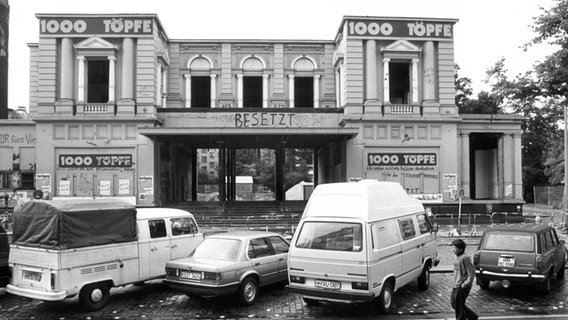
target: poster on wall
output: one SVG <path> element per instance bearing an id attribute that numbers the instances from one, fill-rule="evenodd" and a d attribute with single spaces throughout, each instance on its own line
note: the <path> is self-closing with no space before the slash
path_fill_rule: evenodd
<path id="1" fill-rule="evenodd" d="M 107 180 L 100 180 L 99 183 L 99 194 L 102 196 L 110 196 L 111 194 L 111 181 Z"/>
<path id="2" fill-rule="evenodd" d="M 366 159 L 366 178 L 400 183 L 409 195 L 416 195 L 416 197 L 424 201 L 439 201 L 440 197 L 440 176 L 438 166 L 438 155 L 434 152 L 368 152 Z"/>
<path id="3" fill-rule="evenodd" d="M 51 175 L 46 173 L 37 173 L 35 179 L 35 186 L 36 190 L 41 190 L 44 194 L 49 193 L 51 193 Z"/>
<path id="4" fill-rule="evenodd" d="M 70 181 L 66 180 L 60 180 L 59 183 L 59 195 L 64 196 L 69 196 L 71 195 L 70 190 L 71 190 L 70 185 Z"/>
<path id="5" fill-rule="evenodd" d="M 444 174 L 443 175 L 443 191 L 446 192 L 452 192 L 453 190 L 457 190 L 457 174 L 452 174 L 446 173 Z"/>
<path id="6" fill-rule="evenodd" d="M 141 200 L 151 200 L 147 198 L 151 196 L 153 197 L 154 192 L 153 185 L 154 185 L 153 180 L 153 176 L 139 176 L 138 183 L 138 199 Z"/>
<path id="7" fill-rule="evenodd" d="M 130 193 L 130 180 L 128 179 L 119 179 L 119 189 L 118 191 L 119 195 L 129 195 Z"/>

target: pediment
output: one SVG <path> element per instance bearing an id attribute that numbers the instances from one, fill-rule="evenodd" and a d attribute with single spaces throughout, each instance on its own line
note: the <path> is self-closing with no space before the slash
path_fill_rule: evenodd
<path id="1" fill-rule="evenodd" d="M 100 50 L 102 49 L 115 50 L 119 49 L 115 45 L 99 37 L 91 37 L 75 45 L 76 50 L 77 49 L 95 49 Z"/>
<path id="2" fill-rule="evenodd" d="M 408 41 L 404 40 L 399 40 L 390 44 L 382 49 L 381 51 L 385 52 L 412 52 L 417 53 L 421 51 L 421 49 Z"/>

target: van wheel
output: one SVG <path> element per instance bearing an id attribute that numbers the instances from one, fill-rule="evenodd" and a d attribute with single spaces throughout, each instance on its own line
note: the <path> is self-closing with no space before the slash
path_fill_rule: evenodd
<path id="1" fill-rule="evenodd" d="M 418 278 L 418 287 L 420 291 L 424 291 L 428 289 L 429 288 L 430 278 L 430 267 L 426 265 L 421 274 Z"/>
<path id="2" fill-rule="evenodd" d="M 477 279 L 477 284 L 479 285 L 481 289 L 486 290 L 488 290 L 489 289 L 490 281 L 491 280 L 480 278 Z"/>
<path id="3" fill-rule="evenodd" d="M 110 288 L 106 283 L 96 283 L 92 284 L 86 285 L 80 290 L 79 297 L 80 303 L 86 308 L 90 310 L 98 310 L 102 308 L 107 302 L 109 298 L 109 294 Z"/>
<path id="4" fill-rule="evenodd" d="M 389 312 L 392 305 L 393 296 L 394 292 L 392 282 L 391 283 L 390 281 L 385 283 L 381 292 L 377 300 L 377 308 L 379 312 L 380 313 L 385 314 Z"/>
<path id="5" fill-rule="evenodd" d="M 315 306 L 319 305 L 319 301 L 316 301 L 318 300 L 303 297 L 302 298 L 304 302 L 308 306 Z"/>
<path id="6" fill-rule="evenodd" d="M 252 305 L 255 301 L 257 297 L 258 293 L 258 284 L 257 280 L 252 277 L 248 277 L 243 280 L 237 291 L 238 298 L 240 302 L 244 305 Z"/>

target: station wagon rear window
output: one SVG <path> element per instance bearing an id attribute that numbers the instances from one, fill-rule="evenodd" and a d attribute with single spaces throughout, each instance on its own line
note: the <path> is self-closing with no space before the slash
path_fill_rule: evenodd
<path id="1" fill-rule="evenodd" d="M 534 252 L 534 240 L 533 235 L 527 234 L 503 233 L 489 233 L 485 242 L 484 249 L 491 250 L 504 250 L 508 251 L 529 252 Z"/>
<path id="2" fill-rule="evenodd" d="M 362 225 L 355 223 L 323 222 L 307 222 L 303 224 L 296 242 L 296 247 L 299 248 L 324 250 L 337 251 L 343 251 L 360 252 L 362 249 Z"/>

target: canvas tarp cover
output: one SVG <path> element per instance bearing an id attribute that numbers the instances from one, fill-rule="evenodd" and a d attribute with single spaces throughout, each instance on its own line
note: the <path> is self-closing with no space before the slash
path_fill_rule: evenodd
<path id="1" fill-rule="evenodd" d="M 136 207 L 124 201 L 112 200 L 99 201 L 90 200 L 78 202 L 67 200 L 53 201 L 30 201 L 16 206 L 13 213 L 13 223 L 14 221 L 12 243 L 16 245 L 57 249 L 67 249 L 133 241 L 137 239 L 136 224 Z"/>

